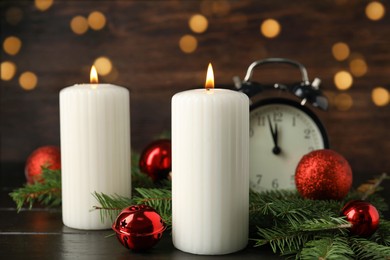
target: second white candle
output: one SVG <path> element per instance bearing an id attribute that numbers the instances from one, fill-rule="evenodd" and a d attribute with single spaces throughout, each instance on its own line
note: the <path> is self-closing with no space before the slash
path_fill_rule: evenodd
<path id="1" fill-rule="evenodd" d="M 249 179 L 249 100 L 244 94 L 233 91 L 221 89 L 198 89 L 178 93 L 172 99 L 172 223 L 173 242 L 176 248 L 189 253 L 212 255 L 231 253 L 242 249 L 247 245 L 248 235 Z"/>

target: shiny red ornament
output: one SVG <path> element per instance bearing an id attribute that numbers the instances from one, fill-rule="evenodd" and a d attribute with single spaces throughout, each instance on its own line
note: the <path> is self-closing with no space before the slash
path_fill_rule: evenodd
<path id="1" fill-rule="evenodd" d="M 56 146 L 42 146 L 33 151 L 28 157 L 26 161 L 25 170 L 25 175 L 28 183 L 32 184 L 37 181 L 41 181 L 43 179 L 41 178 L 42 172 L 42 167 L 46 167 L 53 170 L 57 170 L 61 168 L 61 161 L 60 148 Z"/>
<path id="2" fill-rule="evenodd" d="M 166 139 L 158 140 L 153 142 L 145 148 L 141 155 L 139 163 L 140 168 L 141 172 L 147 174 L 154 181 L 161 180 L 167 178 L 167 177 L 171 170 L 171 141 Z"/>
<path id="3" fill-rule="evenodd" d="M 309 153 L 302 157 L 296 169 L 295 178 L 296 187 L 301 196 L 308 199 L 323 200 L 342 200 L 348 193 L 352 184 L 352 171 L 350 165 L 344 157 L 332 150 L 325 149 L 323 150 L 317 150 Z"/>
<path id="4" fill-rule="evenodd" d="M 341 213 L 346 217 L 347 221 L 352 224 L 350 231 L 351 234 L 363 237 L 368 237 L 372 235 L 378 228 L 379 224 L 379 218 L 380 220 L 379 214 L 376 208 L 371 204 L 367 202 L 359 200 L 349 201 L 343 208 Z"/>
<path id="5" fill-rule="evenodd" d="M 137 251 L 147 250 L 153 247 L 161 238 L 166 226 L 161 217 L 152 207 L 145 205 L 133 205 L 123 210 L 118 216 L 115 222 L 113 223 L 112 228 L 114 230 L 119 241 L 124 247 Z"/>

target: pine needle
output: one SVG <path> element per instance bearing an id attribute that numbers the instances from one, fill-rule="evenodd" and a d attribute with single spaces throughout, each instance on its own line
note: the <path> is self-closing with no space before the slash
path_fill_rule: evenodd
<path id="1" fill-rule="evenodd" d="M 11 198 L 15 201 L 18 212 L 20 211 L 24 204 L 28 204 L 30 209 L 32 208 L 33 204 L 37 202 L 42 204 L 48 207 L 52 207 L 57 206 L 61 204 L 61 175 L 59 170 L 51 170 L 47 168 L 42 168 L 42 173 L 43 181 L 38 181 L 32 184 L 27 184 L 20 188 L 10 193 Z"/>

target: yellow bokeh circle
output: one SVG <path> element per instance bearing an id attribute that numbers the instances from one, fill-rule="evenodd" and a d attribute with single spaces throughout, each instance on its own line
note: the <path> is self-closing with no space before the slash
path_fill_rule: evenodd
<path id="1" fill-rule="evenodd" d="M 7 61 L 5 61 L 1 63 L 1 79 L 5 81 L 7 81 L 11 80 L 14 76 L 16 72 L 16 66 L 13 62 Z"/>
<path id="2" fill-rule="evenodd" d="M 28 71 L 27 71 L 23 73 L 22 73 L 19 78 L 19 83 L 21 87 L 25 90 L 32 90 L 36 88 L 38 81 L 37 75 L 32 72 Z"/>
<path id="3" fill-rule="evenodd" d="M 106 18 L 104 14 L 98 11 L 93 11 L 95 12 L 90 13 L 88 17 L 88 23 L 90 27 L 94 30 L 99 30 L 103 29 L 106 24 Z"/>
<path id="4" fill-rule="evenodd" d="M 10 55 L 16 55 L 20 50 L 22 46 L 22 42 L 18 37 L 12 36 L 10 36 L 6 38 L 3 43 L 3 48 L 6 53 Z"/>
<path id="5" fill-rule="evenodd" d="M 374 1 L 367 4 L 365 11 L 367 18 L 369 18 L 371 20 L 375 21 L 379 20 L 383 18 L 385 14 L 385 8 L 383 4 L 377 1 Z"/>
<path id="6" fill-rule="evenodd" d="M 189 26 L 192 31 L 196 33 L 202 33 L 206 31 L 208 27 L 208 21 L 206 17 L 200 14 L 196 14 L 192 16 L 189 21 Z"/>
<path id="7" fill-rule="evenodd" d="M 350 88 L 352 86 L 353 82 L 353 78 L 351 74 L 349 72 L 345 71 L 340 71 L 336 73 L 334 77 L 334 82 L 337 88 L 341 90 L 345 90 Z"/>
<path id="8" fill-rule="evenodd" d="M 195 51 L 197 47 L 198 43 L 197 39 L 194 36 L 190 35 L 185 35 L 181 37 L 179 41 L 179 46 L 181 50 L 185 53 L 191 53 Z"/>
<path id="9" fill-rule="evenodd" d="M 386 89 L 382 87 L 375 87 L 372 91 L 371 96 L 373 101 L 375 105 L 380 106 L 386 106 L 388 103 L 389 105 L 390 96 L 389 91 Z"/>
<path id="10" fill-rule="evenodd" d="M 277 20 L 273 19 L 268 19 L 264 21 L 263 22 L 260 27 L 260 30 L 263 35 L 268 38 L 274 38 L 280 34 L 281 28 L 280 24 Z"/>
<path id="11" fill-rule="evenodd" d="M 85 33 L 88 29 L 88 22 L 86 18 L 82 16 L 76 16 L 71 20 L 70 24 L 71 30 L 76 34 L 81 35 Z"/>
<path id="12" fill-rule="evenodd" d="M 342 61 L 348 58 L 350 53 L 350 51 L 349 47 L 346 43 L 342 42 L 336 42 L 332 47 L 332 53 L 335 59 L 339 61 Z"/>

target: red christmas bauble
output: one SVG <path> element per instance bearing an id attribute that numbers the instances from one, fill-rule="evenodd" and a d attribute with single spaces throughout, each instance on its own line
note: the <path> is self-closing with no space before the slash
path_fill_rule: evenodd
<path id="1" fill-rule="evenodd" d="M 166 226 L 161 217 L 152 207 L 145 205 L 133 205 L 123 210 L 118 216 L 115 222 L 113 223 L 112 228 L 116 233 L 116 235 L 120 243 L 127 248 L 137 251 L 145 250 L 153 247 L 161 238 Z"/>
<path id="2" fill-rule="evenodd" d="M 32 184 L 37 181 L 41 181 L 42 167 L 46 167 L 53 170 L 57 170 L 61 168 L 61 163 L 60 148 L 56 146 L 42 146 L 33 151 L 28 157 L 26 161 L 25 170 L 25 175 L 28 183 Z"/>
<path id="3" fill-rule="evenodd" d="M 171 170 L 171 141 L 164 139 L 162 140 L 158 140 L 153 142 L 145 148 L 141 155 L 139 163 L 140 169 L 141 171 L 151 177 L 153 181 L 156 181 L 167 178 L 167 177 Z"/>
<path id="4" fill-rule="evenodd" d="M 331 150 L 323 149 L 325 150 L 319 150 L 313 151 L 303 156 L 296 169 L 295 180 L 297 190 L 304 198 L 311 199 L 323 199 L 342 200 L 348 193 L 352 184 L 352 171 L 350 165 L 344 157 L 337 153 Z"/>
<path id="5" fill-rule="evenodd" d="M 348 202 L 343 208 L 341 213 L 346 217 L 347 221 L 352 224 L 350 231 L 352 235 L 356 235 L 360 236 L 365 237 L 371 236 L 378 228 L 379 224 L 379 214 L 376 208 L 371 204 L 367 202 L 358 200 Z"/>

